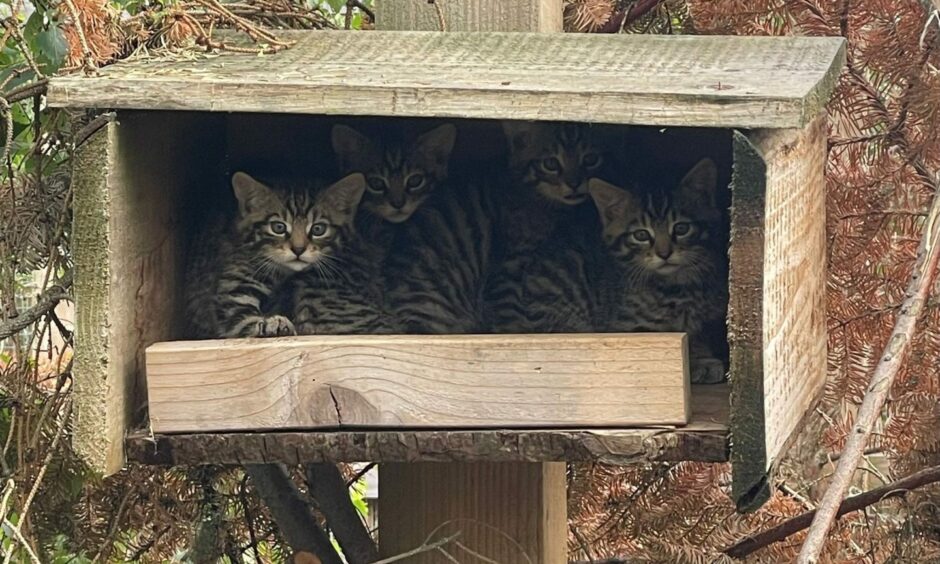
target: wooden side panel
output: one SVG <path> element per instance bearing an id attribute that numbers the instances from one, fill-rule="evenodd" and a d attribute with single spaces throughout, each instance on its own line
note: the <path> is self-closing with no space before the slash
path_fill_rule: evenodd
<path id="1" fill-rule="evenodd" d="M 764 206 L 767 170 L 763 158 L 743 133 L 735 132 L 733 137 L 734 163 L 732 187 L 731 230 L 729 257 L 729 281 L 728 336 L 730 351 L 731 410 L 733 479 L 733 496 L 740 511 L 760 506 L 770 496 L 765 479 L 767 464 L 763 401 L 764 388 L 763 345 L 763 331 Z"/>
<path id="2" fill-rule="evenodd" d="M 442 11 L 447 31 L 561 32 L 563 28 L 563 2 L 554 0 L 443 0 L 438 3 Z M 382 30 L 441 31 L 439 17 L 434 5 L 425 0 L 383 0 L 376 5 L 376 28 Z"/>
<path id="3" fill-rule="evenodd" d="M 332 336 L 160 343 L 147 350 L 147 373 L 151 424 L 154 432 L 191 432 L 361 426 L 439 427 L 581 427 L 687 423 L 689 418 L 687 354 L 684 334 L 576 335 L 344 336 Z"/>
<path id="4" fill-rule="evenodd" d="M 461 32 L 446 33 L 378 31 L 362 33 L 316 31 L 292 35 L 298 43 L 281 53 L 260 57 L 250 53 L 223 53 L 216 57 L 174 61 L 150 59 L 107 66 L 95 77 L 71 76 L 52 78 L 47 99 L 52 106 L 307 114 L 574 121 L 665 126 L 802 128 L 825 104 L 844 61 L 844 39 L 824 37 L 741 37 L 539 33 Z"/>
<path id="5" fill-rule="evenodd" d="M 826 154 L 825 116 L 819 118 L 802 130 L 759 130 L 747 135 L 734 133 L 735 163 L 733 193 L 729 320 L 729 340 L 731 347 L 733 493 L 739 510 L 746 511 L 759 507 L 770 496 L 770 477 L 776 461 L 823 388 L 826 371 L 825 284 L 826 279 L 824 170 Z"/>
<path id="6" fill-rule="evenodd" d="M 755 133 L 754 144 L 763 152 L 767 167 L 763 328 L 765 378 L 764 387 L 768 457 L 773 461 L 780 455 L 803 417 L 813 405 L 825 383 L 827 350 L 825 285 L 826 280 L 825 199 L 825 171 L 827 135 L 825 115 L 804 129 Z"/>
<path id="7" fill-rule="evenodd" d="M 212 167 L 193 166 L 193 162 L 213 159 L 210 139 L 214 132 L 205 116 L 182 113 L 157 115 L 139 112 L 122 114 L 83 147 L 76 167 L 75 239 L 77 334 L 75 375 L 77 416 L 74 442 L 78 451 L 97 469 L 111 474 L 123 466 L 123 442 L 126 431 L 144 421 L 147 390 L 143 378 L 143 349 L 153 342 L 177 337 L 179 293 L 184 257 L 183 203 L 185 194 L 199 190 L 206 181 L 201 176 Z"/>
<path id="8" fill-rule="evenodd" d="M 469 549 L 501 564 L 562 564 L 567 562 L 567 523 L 565 466 L 563 462 L 537 464 L 525 463 L 484 463 L 462 464 L 421 463 L 411 464 L 379 464 L 380 482 L 379 511 L 382 520 L 379 532 L 380 555 L 384 557 L 396 555 L 419 546 L 429 538 L 442 539 L 459 532 L 458 541 Z M 439 553 L 431 551 L 407 559 L 416 564 L 434 564 L 449 561 Z M 473 560 L 462 548 L 452 544 L 446 548 L 458 561 Z"/>
<path id="9" fill-rule="evenodd" d="M 126 379 L 119 377 L 109 361 L 111 342 L 109 303 L 111 272 L 108 253 L 111 238 L 109 172 L 115 170 L 117 125 L 112 122 L 94 134 L 75 152 L 72 177 L 74 217 L 73 224 L 73 258 L 75 265 L 76 327 L 74 365 L 74 411 L 73 448 L 92 468 L 110 473 L 118 471 L 123 463 L 123 444 L 124 430 L 129 427 L 130 410 Z"/>

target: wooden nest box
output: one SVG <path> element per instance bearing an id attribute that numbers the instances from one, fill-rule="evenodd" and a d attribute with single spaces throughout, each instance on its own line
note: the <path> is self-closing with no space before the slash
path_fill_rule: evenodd
<path id="1" fill-rule="evenodd" d="M 826 373 L 825 220 L 826 103 L 845 57 L 842 38 L 588 35 L 563 34 L 375 31 L 299 33 L 296 46 L 276 55 L 224 54 L 177 61 L 145 60 L 117 64 L 92 77 L 60 77 L 51 81 L 48 100 L 51 106 L 115 111 L 115 117 L 77 151 L 74 181 L 77 326 L 75 445 L 95 466 L 114 473 L 129 459 L 159 464 L 338 461 L 417 462 L 421 461 L 500 462 L 599 461 L 612 464 L 688 460 L 733 462 L 733 495 L 740 509 L 751 509 L 766 500 L 775 463 L 822 389 Z M 730 192 L 729 384 L 689 388 L 683 335 L 370 336 L 312 337 L 247 341 L 166 342 L 179 339 L 186 223 L 206 186 L 224 183 L 231 167 L 288 154 L 288 145 L 315 153 L 334 122 L 353 116 L 463 120 L 549 120 L 677 129 L 681 146 L 705 137 L 724 144 L 733 165 Z M 378 393 L 373 412 L 351 414 L 352 421 L 314 415 L 323 393 L 310 385 L 299 391 L 262 372 L 246 376 L 242 366 L 273 354 L 292 363 L 284 378 L 316 371 L 303 363 L 332 346 L 348 347 L 379 372 L 384 361 L 404 364 L 417 352 L 440 351 L 425 375 L 433 382 L 398 406 Z M 489 390 L 472 394 L 523 403 L 515 412 L 496 407 L 482 418 L 463 417 L 460 393 L 448 394 L 453 374 L 472 374 L 467 367 L 476 362 L 487 368 L 478 374 Z M 543 370 L 557 394 L 530 391 L 512 367 L 522 362 L 524 370 L 561 361 L 564 368 Z M 186 393 L 202 399 L 185 407 L 167 405 L 162 378 L 189 374 Z M 637 377 L 654 388 L 658 379 L 675 402 L 641 411 L 646 397 L 629 386 Z M 286 418 L 265 412 L 266 402 L 292 401 L 290 409 L 310 409 L 304 417 Z M 449 398 L 439 417 L 424 411 L 420 394 L 435 391 Z M 218 391 L 244 386 L 243 403 L 214 403 Z M 541 404 L 571 398 L 553 421 Z M 218 426 L 199 416 L 209 412 L 232 416 Z M 149 387 L 152 429 L 134 427 L 146 418 Z M 508 374 L 504 389 L 493 374 Z M 175 369 L 159 366 L 178 358 Z"/>

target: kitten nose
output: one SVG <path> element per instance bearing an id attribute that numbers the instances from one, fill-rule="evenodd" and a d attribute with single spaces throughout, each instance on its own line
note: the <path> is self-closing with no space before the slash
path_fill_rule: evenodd
<path id="1" fill-rule="evenodd" d="M 299 257 L 304 253 L 306 249 L 306 245 L 299 246 L 297 245 L 291 245 L 291 250 Z"/>
<path id="2" fill-rule="evenodd" d="M 656 247 L 655 253 L 660 259 L 667 260 L 671 255 L 673 251 L 669 248 L 661 249 Z"/>
<path id="3" fill-rule="evenodd" d="M 389 202 L 393 208 L 397 210 L 401 210 L 405 205 L 405 203 L 404 199 L 398 200 L 393 199 Z"/>
<path id="4" fill-rule="evenodd" d="M 586 188 L 586 186 L 581 175 L 576 173 L 572 173 L 565 176 L 564 180 L 573 193 L 580 193 L 586 191 L 581 189 Z"/>

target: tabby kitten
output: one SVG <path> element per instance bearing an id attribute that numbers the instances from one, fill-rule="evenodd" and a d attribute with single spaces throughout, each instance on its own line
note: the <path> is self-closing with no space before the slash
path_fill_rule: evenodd
<path id="1" fill-rule="evenodd" d="M 714 163 L 706 158 L 690 170 L 674 190 L 624 190 L 599 179 L 589 180 L 589 192 L 598 209 L 603 243 L 598 246 L 560 230 L 531 256 L 517 255 L 504 261 L 488 294 L 491 328 L 498 332 L 684 332 L 689 333 L 693 383 L 714 383 L 724 379 L 725 363 L 716 357 L 710 339 L 720 343 L 727 306 L 727 279 L 721 230 L 722 214 L 716 203 L 717 171 Z"/>
<path id="2" fill-rule="evenodd" d="M 190 336 L 196 338 L 260 337 L 295 334 L 294 323 L 277 311 L 282 305 L 282 285 L 294 274 L 318 267 L 343 247 L 365 187 L 365 180 L 362 174 L 351 174 L 332 185 L 315 193 L 302 189 L 274 188 L 262 183 L 243 172 L 233 174 L 231 184 L 239 206 L 236 216 L 227 221 L 221 218 L 208 224 L 191 251 L 191 262 L 187 270 L 186 309 Z"/>
<path id="3" fill-rule="evenodd" d="M 344 125 L 335 125 L 332 131 L 332 144 L 338 160 L 339 167 L 343 173 L 360 172 L 366 176 L 367 190 L 361 207 L 372 214 L 392 223 L 406 222 L 412 215 L 433 192 L 435 187 L 446 179 L 448 171 L 448 162 L 456 140 L 456 127 L 452 124 L 444 124 L 421 135 L 412 143 L 392 143 L 379 138 L 371 139 L 352 128 Z"/>
<path id="4" fill-rule="evenodd" d="M 588 183 L 590 178 L 600 175 L 605 167 L 605 160 L 595 130 L 584 124 L 507 121 L 502 124 L 509 146 L 509 186 L 505 193 L 504 210 L 500 236 L 509 252 L 532 249 L 548 237 L 560 223 L 576 221 L 582 223 L 589 231 L 596 222 L 596 216 L 589 207 L 581 205 L 589 200 Z"/>
<path id="5" fill-rule="evenodd" d="M 717 383 L 725 379 L 726 365 L 717 356 L 710 340 L 721 342 L 727 310 L 727 290 L 726 241 L 722 240 L 722 213 L 717 204 L 717 167 L 711 159 L 703 159 L 686 174 L 676 189 L 666 192 L 633 193 L 598 180 L 592 181 L 590 191 L 599 211 L 603 228 L 603 240 L 623 275 L 620 307 L 606 329 L 612 331 L 665 332 L 686 332 L 690 338 L 691 374 L 693 383 Z"/>
<path id="6" fill-rule="evenodd" d="M 356 239 L 346 252 L 325 263 L 326 268 L 304 275 L 298 279 L 294 296 L 297 327 L 299 334 L 332 334 L 389 333 L 400 332 L 400 320 L 390 313 L 387 306 L 384 265 L 393 246 L 400 248 L 403 244 L 396 244 L 405 229 L 447 178 L 449 159 L 455 143 L 456 129 L 453 124 L 444 124 L 420 136 L 412 144 L 385 137 L 371 138 L 345 125 L 335 125 L 332 131 L 332 141 L 341 171 L 359 171 L 366 176 L 367 186 L 360 212 L 356 219 Z"/>

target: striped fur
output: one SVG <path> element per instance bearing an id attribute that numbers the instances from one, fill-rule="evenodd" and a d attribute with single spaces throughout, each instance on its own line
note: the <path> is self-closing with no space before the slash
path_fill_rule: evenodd
<path id="1" fill-rule="evenodd" d="M 600 148 L 597 132 L 587 124 L 551 123 L 505 122 L 503 126 L 509 146 L 510 156 L 509 187 L 502 195 L 499 237 L 510 253 L 518 253 L 534 249 L 560 225 L 577 221 L 582 223 L 586 231 L 593 231 L 596 224 L 596 215 L 591 211 L 588 182 L 593 177 L 602 176 L 607 168 L 608 159 Z"/>
<path id="2" fill-rule="evenodd" d="M 364 176 L 353 174 L 322 190 L 313 191 L 298 187 L 269 187 L 243 173 L 236 173 L 231 180 L 239 206 L 238 213 L 231 219 L 218 218 L 208 222 L 191 249 L 186 284 L 186 306 L 189 336 L 193 338 L 219 338 L 287 335 L 295 333 L 293 324 L 284 314 L 283 284 L 293 276 L 308 269 L 323 269 L 329 258 L 339 253 L 353 234 L 353 219 L 365 187 Z"/>
<path id="3" fill-rule="evenodd" d="M 390 257 L 386 272 L 389 302 L 404 331 L 411 333 L 445 333 L 454 334 L 477 333 L 483 331 L 483 289 L 495 255 L 495 231 L 493 219 L 496 215 L 492 190 L 481 182 L 449 185 L 418 211 L 405 227 Z"/>
<path id="4" fill-rule="evenodd" d="M 503 262 L 488 293 L 488 318 L 494 332 L 686 332 L 691 336 L 692 380 L 704 384 L 723 380 L 726 366 L 714 344 L 724 342 L 723 327 L 727 305 L 727 278 L 720 210 L 715 206 L 716 170 L 711 160 L 704 160 L 691 170 L 674 190 L 624 190 L 597 179 L 590 181 L 590 193 L 597 206 L 602 226 L 603 247 L 559 230 L 533 253 L 516 253 Z"/>
<path id="5" fill-rule="evenodd" d="M 367 187 L 362 206 L 364 210 L 391 223 L 401 223 L 407 221 L 411 216 L 434 191 L 436 186 L 447 178 L 448 162 L 456 140 L 456 127 L 452 124 L 445 124 L 425 133 L 412 142 L 406 143 L 380 136 L 371 138 L 346 125 L 335 125 L 332 131 L 332 143 L 342 173 L 361 172 L 366 176 Z"/>

